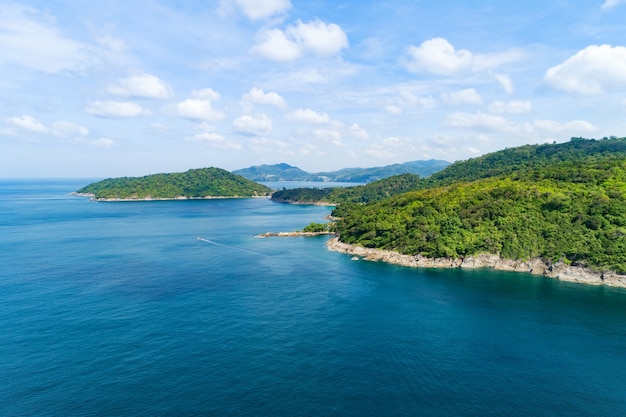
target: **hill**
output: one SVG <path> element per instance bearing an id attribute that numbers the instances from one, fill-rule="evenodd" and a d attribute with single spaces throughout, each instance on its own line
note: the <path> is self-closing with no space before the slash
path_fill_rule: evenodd
<path id="1" fill-rule="evenodd" d="M 566 144 L 531 145 L 505 150 L 454 164 L 419 184 L 418 189 L 366 204 L 340 204 L 332 214 L 341 218 L 334 226 L 342 242 L 372 248 L 386 249 L 409 255 L 418 255 L 433 258 L 460 258 L 481 254 L 496 254 L 504 259 L 519 260 L 539 258 L 552 262 L 561 261 L 573 265 L 590 267 L 600 271 L 615 271 L 626 274 L 626 138 L 598 140 L 574 138 Z"/>
<path id="2" fill-rule="evenodd" d="M 91 195 L 96 199 L 134 200 L 147 199 L 171 199 L 225 197 L 247 197 L 269 195 L 272 190 L 268 187 L 251 181 L 222 169 L 212 168 L 193 169 L 182 173 L 166 173 L 149 175 L 141 177 L 127 177 L 107 179 L 89 185 L 78 190 L 77 194 Z"/>
<path id="3" fill-rule="evenodd" d="M 360 186 L 329 188 L 303 188 L 285 189 L 277 191 L 273 193 L 271 199 L 276 202 L 282 202 L 296 204 L 316 204 L 323 203 L 332 205 L 340 203 L 367 203 L 410 191 L 418 187 L 420 180 L 419 176 L 412 174 L 401 174 Z"/>
<path id="4" fill-rule="evenodd" d="M 408 173 L 426 177 L 450 165 L 448 161 L 432 160 L 424 161 L 415 161 L 378 167 L 368 168 L 347 168 L 336 171 L 315 173 L 309 173 L 298 168 L 284 163 L 272 165 L 263 165 L 232 171 L 235 174 L 243 176 L 253 181 L 310 181 L 321 182 L 325 181 L 338 182 L 358 182 L 367 183 L 393 176 Z"/>

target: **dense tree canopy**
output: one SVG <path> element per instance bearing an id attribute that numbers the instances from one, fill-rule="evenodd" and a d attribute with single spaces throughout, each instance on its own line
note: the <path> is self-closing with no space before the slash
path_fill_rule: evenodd
<path id="1" fill-rule="evenodd" d="M 202 169 L 194 169 L 181 173 L 154 174 L 142 177 L 128 177 L 108 179 L 91 184 L 79 190 L 78 193 L 93 194 L 96 199 L 114 199 L 175 198 L 229 197 L 236 196 L 241 197 L 267 195 L 271 192 L 270 188 L 219 168 L 204 168 Z"/>
<path id="2" fill-rule="evenodd" d="M 575 138 L 567 144 L 526 146 L 502 151 L 462 163 L 457 163 L 421 183 L 419 189 L 367 204 L 340 204 L 333 213 L 342 219 L 334 225 L 343 242 L 394 250 L 407 254 L 421 254 L 432 257 L 459 257 L 481 253 L 493 253 L 509 259 L 525 259 L 536 257 L 569 262 L 626 273 L 626 139 L 590 140 Z"/>

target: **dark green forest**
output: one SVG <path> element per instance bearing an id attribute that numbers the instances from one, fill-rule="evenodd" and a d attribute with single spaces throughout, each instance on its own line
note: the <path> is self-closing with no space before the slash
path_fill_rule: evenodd
<path id="1" fill-rule="evenodd" d="M 265 186 L 251 181 L 245 178 L 231 173 L 223 169 L 211 167 L 211 168 L 194 169 L 181 173 L 172 173 L 156 174 L 139 177 L 127 177 L 108 179 L 91 184 L 77 191 L 81 194 L 92 194 L 97 199 L 103 199 L 188 198 L 221 197 L 244 197 L 268 195 L 273 191 Z"/>
<path id="2" fill-rule="evenodd" d="M 420 254 L 431 257 L 460 257 L 482 253 L 494 253 L 508 259 L 528 259 L 534 257 L 626 273 L 626 138 L 592 139 L 573 138 L 569 142 L 561 144 L 531 145 L 508 149 L 466 161 L 458 162 L 422 181 L 412 191 L 366 203 L 343 201 L 332 214 L 341 219 L 333 225 L 343 242 L 398 251 L 405 254 Z"/>

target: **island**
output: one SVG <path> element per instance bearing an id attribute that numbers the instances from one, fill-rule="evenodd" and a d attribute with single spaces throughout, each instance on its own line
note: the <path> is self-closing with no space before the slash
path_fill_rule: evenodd
<path id="1" fill-rule="evenodd" d="M 210 168 L 192 169 L 182 173 L 168 173 L 154 174 L 141 177 L 126 177 L 105 179 L 88 185 L 76 191 L 77 195 L 88 196 L 95 200 L 104 201 L 162 200 L 254 197 L 269 196 L 273 190 L 266 186 L 219 168 L 209 167 Z"/>
<path id="2" fill-rule="evenodd" d="M 526 272 L 572 281 L 621 286 L 626 286 L 626 138 L 611 137 L 599 139 L 571 138 L 570 142 L 523 146 L 503 150 L 456 163 L 414 184 L 412 190 L 362 200 L 367 186 L 353 190 L 349 196 L 335 195 L 332 229 L 338 236 L 329 242 L 330 248 L 365 259 L 380 260 L 412 266 L 447 267 L 485 267 Z M 330 194 L 319 193 L 322 200 L 327 201 Z M 314 193 L 308 193 L 308 198 L 315 199 Z"/>

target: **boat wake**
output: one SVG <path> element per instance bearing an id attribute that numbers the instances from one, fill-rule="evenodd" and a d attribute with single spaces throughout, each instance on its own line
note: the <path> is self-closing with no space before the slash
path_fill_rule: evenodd
<path id="1" fill-rule="evenodd" d="M 201 237 L 197 237 L 197 240 L 208 243 L 218 246 L 221 246 L 230 248 L 249 253 L 260 256 L 264 256 L 264 255 L 258 252 L 253 251 L 236 246 L 221 243 L 217 242 Z"/>

